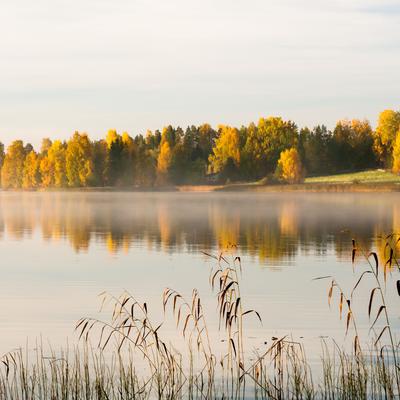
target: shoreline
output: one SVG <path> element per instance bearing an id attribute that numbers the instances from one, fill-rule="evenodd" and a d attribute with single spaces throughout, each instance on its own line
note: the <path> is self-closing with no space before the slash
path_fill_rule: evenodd
<path id="1" fill-rule="evenodd" d="M 260 193 L 265 192 L 277 193 L 282 192 L 327 193 L 351 193 L 374 192 L 379 193 L 396 192 L 400 192 L 400 184 L 394 183 L 314 183 L 305 183 L 301 184 L 295 184 L 261 185 L 249 184 L 227 185 L 217 191 L 230 191 L 235 192 L 239 191 L 256 192 Z"/>
<path id="2" fill-rule="evenodd" d="M 171 193 L 169 192 L 194 193 L 229 192 L 273 193 L 286 193 L 290 192 L 317 193 L 370 193 L 374 192 L 379 193 L 396 192 L 400 192 L 400 183 L 387 183 L 383 182 L 369 183 L 312 183 L 290 184 L 263 185 L 256 183 L 237 183 L 221 185 L 185 185 L 154 187 L 92 187 L 70 188 L 48 188 L 26 189 L 1 189 L 2 192 L 122 192 Z"/>

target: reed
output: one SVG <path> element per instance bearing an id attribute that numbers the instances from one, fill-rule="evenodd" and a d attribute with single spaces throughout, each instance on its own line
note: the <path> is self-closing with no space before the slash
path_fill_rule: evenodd
<path id="1" fill-rule="evenodd" d="M 210 336 L 203 303 L 196 289 L 188 299 L 172 288 L 166 288 L 162 295 L 163 322 L 155 322 L 147 304 L 125 291 L 118 298 L 105 292 L 101 294 L 103 308 L 111 307 L 110 321 L 82 317 L 77 323 L 76 328 L 80 341 L 78 346 L 58 351 L 46 348 L 39 342 L 33 352 L 20 349 L 3 355 L 0 373 L 0 399 L 77 399 L 247 399 L 378 399 L 399 397 L 399 347 L 389 319 L 382 282 L 388 275 L 381 270 L 376 253 L 365 254 L 353 240 L 352 263 L 360 256 L 367 261 L 365 270 L 361 271 L 349 294 L 344 291 L 334 277 L 320 277 L 315 279 L 329 279 L 328 298 L 330 304 L 337 296 L 339 316 L 345 315 L 345 335 L 353 334 L 351 350 L 346 350 L 335 342 L 321 341 L 321 376 L 316 376 L 308 363 L 304 346 L 288 337 L 272 338 L 272 343 L 262 351 L 248 352 L 245 340 L 246 319 L 252 315 L 262 323 L 261 317 L 256 310 L 246 308 L 240 289 L 240 283 L 242 270 L 240 257 L 236 256 L 234 245 L 229 252 L 217 255 L 208 254 L 215 265 L 210 275 L 210 284 L 216 294 L 216 309 L 220 332 L 225 338 L 223 351 L 217 350 Z M 369 295 L 368 313 L 372 316 L 371 329 L 374 337 L 368 349 L 362 346 L 352 305 L 353 299 L 362 288 L 364 280 L 369 279 L 374 283 Z M 385 267 L 398 266 L 395 249 L 399 239 L 393 235 L 387 237 L 388 260 Z M 163 335 L 165 321 L 173 322 L 181 349 Z M 375 333 L 376 321 L 384 320 L 384 327 Z M 377 307 L 376 315 L 371 313 Z"/>

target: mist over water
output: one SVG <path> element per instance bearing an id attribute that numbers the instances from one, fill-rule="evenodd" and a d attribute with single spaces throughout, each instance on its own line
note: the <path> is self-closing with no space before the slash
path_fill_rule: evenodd
<path id="1" fill-rule="evenodd" d="M 256 348 L 271 336 L 290 334 L 319 350 L 319 337 L 326 336 L 344 340 L 344 326 L 336 311 L 327 306 L 327 281 L 313 281 L 317 276 L 333 275 L 345 289 L 350 289 L 366 261 L 359 259 L 353 269 L 351 262 L 351 239 L 355 238 L 367 253 L 375 249 L 383 262 L 384 258 L 384 242 L 377 236 L 392 232 L 400 232 L 400 198 L 398 194 L 332 194 L 310 193 L 260 194 L 238 193 L 111 193 L 89 192 L 1 192 L 0 197 L 0 247 L 1 257 L 0 306 L 1 353 L 25 344 L 27 339 L 32 343 L 41 335 L 55 346 L 77 341 L 73 330 L 75 322 L 82 316 L 99 316 L 107 320 L 108 314 L 98 314 L 100 302 L 96 295 L 105 290 L 117 295 L 125 288 L 147 303 L 157 318 L 161 320 L 161 296 L 165 287 L 171 287 L 189 296 L 194 287 L 198 289 L 205 305 L 209 308 L 211 330 L 217 331 L 217 321 L 212 319 L 215 309 L 215 298 L 209 286 L 209 275 L 214 262 L 201 252 L 216 253 L 237 244 L 236 253 L 241 256 L 243 268 L 242 296 L 247 306 L 258 310 L 263 318 L 263 326 L 249 319 L 247 334 L 249 346 Z M 388 306 L 398 310 L 399 301 L 391 287 L 396 283 L 388 270 L 387 286 Z M 360 317 L 358 323 L 363 328 L 364 340 L 368 339 L 365 299 L 361 293 L 359 301 Z"/>

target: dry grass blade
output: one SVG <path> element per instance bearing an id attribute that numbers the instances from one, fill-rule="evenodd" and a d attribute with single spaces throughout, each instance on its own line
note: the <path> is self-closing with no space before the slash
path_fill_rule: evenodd
<path id="1" fill-rule="evenodd" d="M 216 256 L 203 251 L 200 252 L 205 255 L 206 255 L 206 256 L 214 259 L 218 261 L 218 257 L 216 257 Z"/>
<path id="2" fill-rule="evenodd" d="M 358 336 L 357 334 L 354 338 L 354 353 L 357 354 L 359 350 L 359 341 Z"/>
<path id="3" fill-rule="evenodd" d="M 377 338 L 375 342 L 375 346 L 376 346 L 384 333 L 388 328 L 389 330 L 389 326 L 387 324 L 382 330 Z"/>
<path id="4" fill-rule="evenodd" d="M 332 280 L 331 285 L 328 292 L 328 304 L 330 308 L 331 305 L 331 301 L 333 293 L 333 288 L 335 284 L 334 280 Z"/>
<path id="5" fill-rule="evenodd" d="M 222 271 L 218 269 L 212 276 L 210 280 L 211 282 L 211 286 L 214 291 L 215 278 L 217 277 L 217 274 L 218 276 L 221 272 Z"/>
<path id="6" fill-rule="evenodd" d="M 83 326 L 83 327 L 79 336 L 79 340 L 80 340 L 84 333 L 86 328 L 87 328 L 87 327 L 89 323 L 88 319 Z"/>
<path id="7" fill-rule="evenodd" d="M 342 319 L 342 315 L 343 305 L 344 295 L 342 291 L 340 294 L 339 309 L 340 319 Z"/>
<path id="8" fill-rule="evenodd" d="M 356 244 L 354 239 L 352 239 L 352 263 L 354 264 L 356 252 L 357 248 L 356 250 Z"/>
<path id="9" fill-rule="evenodd" d="M 233 285 L 237 284 L 237 282 L 233 281 L 231 281 L 222 291 L 220 296 L 222 297 L 220 298 L 225 298 L 226 295 L 228 291 Z"/>
<path id="10" fill-rule="evenodd" d="M 386 261 L 386 265 L 389 265 L 389 267 L 392 267 L 393 257 L 394 253 L 392 248 L 390 248 L 390 251 L 388 260 Z"/>
<path id="11" fill-rule="evenodd" d="M 231 338 L 230 341 L 232 347 L 234 351 L 234 353 L 235 359 L 237 357 L 236 348 L 234 340 Z"/>
<path id="12" fill-rule="evenodd" d="M 330 279 L 333 277 L 330 275 L 326 276 L 324 276 L 311 279 L 314 281 L 319 280 Z"/>
<path id="13" fill-rule="evenodd" d="M 346 325 L 346 335 L 347 335 L 349 328 L 350 323 L 352 316 L 352 312 L 350 311 L 349 310 L 347 314 Z"/>
<path id="14" fill-rule="evenodd" d="M 373 272 L 368 270 L 366 271 L 364 271 L 359 278 L 353 288 L 351 292 L 350 298 L 354 297 L 353 296 L 354 292 L 358 286 L 361 282 L 363 277 L 367 274 L 371 274 Z"/>
<path id="15" fill-rule="evenodd" d="M 372 289 L 370 295 L 369 303 L 368 308 L 368 315 L 370 318 L 372 306 L 373 302 L 373 298 L 374 298 L 375 291 L 381 289 L 378 287 L 376 287 Z"/>
<path id="16" fill-rule="evenodd" d="M 386 308 L 386 306 L 385 305 L 381 305 L 379 309 L 375 319 L 371 326 L 370 330 L 372 330 L 379 318 L 379 317 L 381 314 Z"/>
<path id="17" fill-rule="evenodd" d="M 185 320 L 184 326 L 183 329 L 183 335 L 185 338 L 186 331 L 190 318 L 190 314 L 188 314 Z"/>
<path id="18" fill-rule="evenodd" d="M 262 324 L 262 320 L 260 315 L 257 311 L 252 309 L 253 310 L 248 310 L 243 313 L 242 316 L 244 316 L 250 313 L 252 313 L 256 314 L 257 317 L 261 324 Z"/>
<path id="19" fill-rule="evenodd" d="M 371 255 L 373 256 L 375 263 L 375 270 L 376 276 L 378 276 L 379 270 L 379 264 L 378 257 L 376 253 L 377 252 L 370 252 L 368 256 L 369 259 Z"/>

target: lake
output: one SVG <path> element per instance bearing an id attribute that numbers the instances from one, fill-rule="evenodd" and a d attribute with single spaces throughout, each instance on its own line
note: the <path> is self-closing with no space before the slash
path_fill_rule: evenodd
<path id="1" fill-rule="evenodd" d="M 1 353 L 22 346 L 33 346 L 36 340 L 48 341 L 55 347 L 78 341 L 73 327 L 81 316 L 98 316 L 107 320 L 108 313 L 99 313 L 100 300 L 97 295 L 105 290 L 117 296 L 124 288 L 147 303 L 157 319 L 162 319 L 162 293 L 165 287 L 171 287 L 189 296 L 193 288 L 197 288 L 210 313 L 210 329 L 217 331 L 217 323 L 212 315 L 215 311 L 215 297 L 210 288 L 209 279 L 214 260 L 202 252 L 217 254 L 235 244 L 242 263 L 242 296 L 247 306 L 259 310 L 264 324 L 250 318 L 246 335 L 250 346 L 255 348 L 272 336 L 291 335 L 315 350 L 310 358 L 318 358 L 321 337 L 332 337 L 345 342 L 345 322 L 340 320 L 336 304 L 329 308 L 327 300 L 329 281 L 313 279 L 331 274 L 349 292 L 365 266 L 365 260 L 358 258 L 354 268 L 351 263 L 352 237 L 368 252 L 376 249 L 381 259 L 385 259 L 383 242 L 378 235 L 400 231 L 400 195 L 393 193 L 354 194 L 290 193 L 281 194 L 219 193 L 1 192 L 0 197 L 0 251 L 1 257 L 0 306 Z M 364 340 L 368 341 L 367 284 L 358 288 L 358 321 Z M 399 310 L 400 301 L 394 287 L 399 272 L 390 269 L 387 273 L 386 286 L 389 310 Z M 399 318 L 395 313 L 394 326 L 400 328 Z"/>

